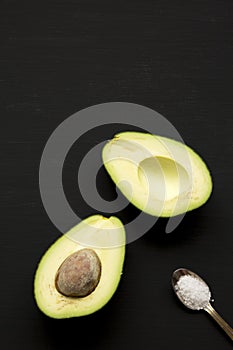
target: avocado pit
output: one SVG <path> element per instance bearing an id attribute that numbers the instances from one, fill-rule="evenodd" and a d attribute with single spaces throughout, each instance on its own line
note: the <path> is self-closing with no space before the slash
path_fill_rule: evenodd
<path id="1" fill-rule="evenodd" d="M 71 297 L 84 297 L 92 293 L 98 284 L 100 279 L 101 273 L 101 264 L 100 260 L 98 256 L 94 250 L 85 248 L 77 251 L 66 258 L 60 266 L 56 274 L 55 281 L 55 286 L 58 292 L 66 296 Z"/>

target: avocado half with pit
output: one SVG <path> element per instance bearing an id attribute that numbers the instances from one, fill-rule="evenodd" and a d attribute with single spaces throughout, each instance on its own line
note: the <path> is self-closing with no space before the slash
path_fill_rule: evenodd
<path id="1" fill-rule="evenodd" d="M 212 188 L 212 180 L 207 166 L 197 153 L 187 146 L 182 143 L 169 138 L 140 132 L 123 132 L 118 134 L 104 146 L 102 154 L 104 166 L 112 179 L 127 199 L 139 209 L 154 216 L 169 217 L 184 213 L 199 207 L 205 203 L 211 194 Z"/>
<path id="2" fill-rule="evenodd" d="M 124 226 L 118 218 L 114 217 L 106 218 L 100 215 L 94 215 L 84 220 L 60 238 L 46 251 L 39 264 L 35 275 L 34 288 L 35 299 L 39 308 L 47 315 L 53 318 L 67 318 L 87 315 L 92 313 L 103 307 L 110 299 L 116 290 L 122 273 L 125 253 L 125 233 Z"/>

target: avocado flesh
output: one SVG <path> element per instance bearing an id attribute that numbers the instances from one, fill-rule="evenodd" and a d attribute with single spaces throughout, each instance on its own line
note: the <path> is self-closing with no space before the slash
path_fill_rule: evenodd
<path id="1" fill-rule="evenodd" d="M 125 253 L 125 233 L 124 226 L 118 218 L 114 217 L 106 218 L 100 215 L 94 215 L 84 220 L 60 238 L 46 251 L 39 264 L 35 275 L 34 288 L 35 298 L 38 306 L 42 312 L 53 318 L 67 318 L 87 315 L 92 313 L 103 307 L 111 298 L 117 288 L 122 272 Z M 119 245 L 115 247 L 111 246 L 111 240 L 108 249 L 107 245 L 103 248 L 94 246 L 93 249 L 98 256 L 101 262 L 101 276 L 98 284 L 92 293 L 84 297 L 67 297 L 58 292 L 55 286 L 55 279 L 58 269 L 64 260 L 73 253 L 87 247 L 83 244 L 77 243 L 78 232 L 81 230 L 83 236 L 84 226 L 87 235 L 97 236 L 112 230 L 118 237 L 119 241 Z M 91 248 L 89 244 L 88 248 Z"/>
<path id="2" fill-rule="evenodd" d="M 106 169 L 112 179 L 127 199 L 139 209 L 151 215 L 165 217 L 169 217 L 181 214 L 199 207 L 205 203 L 211 194 L 212 188 L 212 181 L 209 171 L 200 156 L 189 147 L 177 141 L 165 137 L 138 132 L 123 132 L 118 134 L 104 146 L 102 154 L 103 162 Z"/>

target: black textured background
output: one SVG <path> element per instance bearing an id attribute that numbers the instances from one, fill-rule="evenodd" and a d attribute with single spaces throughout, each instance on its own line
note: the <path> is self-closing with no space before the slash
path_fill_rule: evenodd
<path id="1" fill-rule="evenodd" d="M 197 349 L 228 350 L 232 344 L 206 314 L 189 312 L 178 303 L 170 287 L 170 275 L 175 268 L 183 266 L 198 272 L 210 283 L 215 299 L 215 308 L 233 325 L 232 213 L 233 99 L 233 0 L 199 0 L 179 1 L 175 0 L 141 1 L 82 0 L 30 1 L 2 0 L 0 6 L 0 26 L 1 44 L 0 67 L 2 136 L 0 140 L 3 153 L 1 160 L 1 236 L 0 341 L 4 349 L 130 349 Z M 202 155 L 211 170 L 214 181 L 214 191 L 210 200 L 205 206 L 187 215 L 176 231 L 169 235 L 164 234 L 164 220 L 160 220 L 153 229 L 140 239 L 128 246 L 123 276 L 119 288 L 110 302 L 100 311 L 87 317 L 60 321 L 49 319 L 38 310 L 33 299 L 33 276 L 41 255 L 60 234 L 50 221 L 41 202 L 38 181 L 39 162 L 45 143 L 54 129 L 71 114 L 90 105 L 112 101 L 124 101 L 145 105 L 161 113 L 177 128 L 184 140 Z M 117 125 L 107 129 L 98 128 L 81 141 L 68 157 L 64 171 L 65 188 L 73 207 L 82 218 L 94 212 L 79 197 L 75 180 L 77 169 L 76 161 L 85 150 L 104 135 L 117 131 Z M 104 196 L 114 197 L 114 188 L 104 172 L 98 179 L 98 185 Z M 128 218 L 134 210 L 129 207 Z"/>

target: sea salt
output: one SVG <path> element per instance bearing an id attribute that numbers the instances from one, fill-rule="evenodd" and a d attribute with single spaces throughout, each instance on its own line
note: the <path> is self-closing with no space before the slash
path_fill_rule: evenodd
<path id="1" fill-rule="evenodd" d="M 198 279 L 191 275 L 184 275 L 180 277 L 175 286 L 177 293 L 181 298 L 186 306 L 190 308 L 195 310 L 199 310 L 205 308 L 209 302 L 210 300 L 211 294 L 209 289 L 207 285 L 202 281 Z"/>

